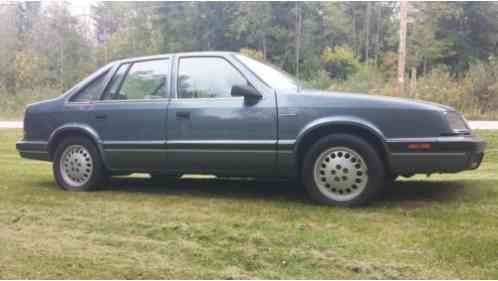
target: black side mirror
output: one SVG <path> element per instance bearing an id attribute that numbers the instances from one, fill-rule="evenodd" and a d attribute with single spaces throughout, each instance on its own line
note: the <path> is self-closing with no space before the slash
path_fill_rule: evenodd
<path id="1" fill-rule="evenodd" d="M 251 86 L 247 85 L 233 85 L 231 89 L 231 96 L 236 97 L 243 97 L 247 99 L 251 99 L 253 100 L 262 98 L 262 96 L 256 89 Z"/>

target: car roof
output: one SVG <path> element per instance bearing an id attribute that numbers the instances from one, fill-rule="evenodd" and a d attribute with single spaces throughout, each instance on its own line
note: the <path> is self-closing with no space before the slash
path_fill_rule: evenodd
<path id="1" fill-rule="evenodd" d="M 143 60 L 147 60 L 160 59 L 170 57 L 174 55 L 179 56 L 215 56 L 213 55 L 219 56 L 223 56 L 233 54 L 239 54 L 235 52 L 223 51 L 202 51 L 198 52 L 188 52 L 168 53 L 150 56 L 132 57 L 114 61 L 111 63 L 123 63 Z"/>

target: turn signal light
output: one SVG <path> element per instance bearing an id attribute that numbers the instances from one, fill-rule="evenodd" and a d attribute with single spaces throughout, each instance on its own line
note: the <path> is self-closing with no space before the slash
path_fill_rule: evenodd
<path id="1" fill-rule="evenodd" d="M 423 149 L 425 150 L 430 149 L 432 148 L 432 144 L 428 143 L 417 143 L 413 144 L 410 144 L 408 145 L 408 149 L 413 150 L 419 150 Z"/>

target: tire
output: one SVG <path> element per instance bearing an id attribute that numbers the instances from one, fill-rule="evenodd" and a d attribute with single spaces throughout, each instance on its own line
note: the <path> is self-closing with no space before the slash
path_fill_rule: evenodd
<path id="1" fill-rule="evenodd" d="M 394 192 L 395 190 L 395 183 L 399 176 L 397 174 L 393 174 L 387 173 L 384 180 L 384 186 L 382 194 L 384 195 L 388 195 Z"/>
<path id="2" fill-rule="evenodd" d="M 302 177 L 303 183 L 311 198 L 318 203 L 343 207 L 352 207 L 364 205 L 369 203 L 379 195 L 383 188 L 385 175 L 383 162 L 378 152 L 367 142 L 361 138 L 347 134 L 334 134 L 322 138 L 313 144 L 305 156 L 302 167 Z"/>
<path id="3" fill-rule="evenodd" d="M 58 145 L 54 154 L 53 169 L 53 174 L 58 185 L 62 188 L 68 191 L 88 191 L 95 190 L 99 184 L 103 183 L 106 178 L 105 170 L 100 156 L 93 142 L 86 138 L 82 137 L 69 137 L 62 140 Z"/>
<path id="4" fill-rule="evenodd" d="M 397 174 L 393 174 L 387 173 L 385 179 L 386 183 L 393 183 L 397 180 L 399 176 Z"/>

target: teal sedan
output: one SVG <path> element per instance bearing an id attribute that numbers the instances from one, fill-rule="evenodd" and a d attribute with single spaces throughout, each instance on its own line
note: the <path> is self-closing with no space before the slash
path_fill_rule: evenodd
<path id="1" fill-rule="evenodd" d="M 399 176 L 410 176 L 416 174 L 451 173 L 478 168 L 484 154 L 485 143 L 474 135 L 461 114 L 448 106 L 413 100 L 351 93 L 325 92 L 304 88 L 290 75 L 271 65 L 237 53 L 223 52 L 199 52 L 170 54 L 119 60 L 106 65 L 57 98 L 29 105 L 24 115 L 24 137 L 17 142 L 17 148 L 22 157 L 53 162 L 53 171 L 57 184 L 68 191 L 86 191 L 98 188 L 105 179 L 111 176 L 135 173 L 147 173 L 157 179 L 175 178 L 185 174 L 212 174 L 220 176 L 285 178 L 301 182 L 316 202 L 339 206 L 357 206 L 370 202 Z"/>

